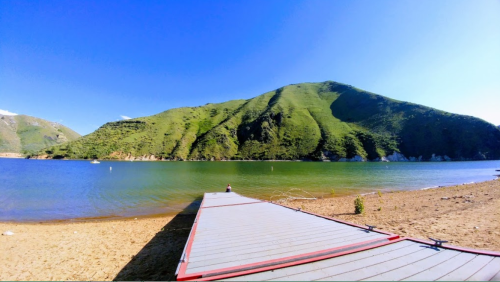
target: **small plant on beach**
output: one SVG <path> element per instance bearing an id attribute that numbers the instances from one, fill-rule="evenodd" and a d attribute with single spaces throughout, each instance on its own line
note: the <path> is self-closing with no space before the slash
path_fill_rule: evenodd
<path id="1" fill-rule="evenodd" d="M 354 201 L 355 210 L 355 214 L 362 214 L 364 211 L 364 198 L 359 195 L 358 195 Z"/>
<path id="2" fill-rule="evenodd" d="M 393 208 L 396 210 L 399 208 L 396 206 Z"/>
<path id="3" fill-rule="evenodd" d="M 331 189 L 331 196 L 334 196 L 335 194 L 335 190 L 333 189 Z"/>
<path id="4" fill-rule="evenodd" d="M 382 211 L 382 207 L 380 207 L 376 210 L 381 211 Z"/>
<path id="5" fill-rule="evenodd" d="M 382 197 L 382 194 L 380 190 L 377 192 L 377 193 L 379 197 Z"/>

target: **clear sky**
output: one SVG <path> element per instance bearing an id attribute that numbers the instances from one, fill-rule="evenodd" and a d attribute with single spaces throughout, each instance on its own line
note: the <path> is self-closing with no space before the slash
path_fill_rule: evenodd
<path id="1" fill-rule="evenodd" d="M 221 102 L 233 99 L 247 99 L 291 83 L 334 80 L 392 98 L 417 103 L 455 113 L 475 116 L 500 126 L 500 0 L 441 0 L 383 1 L 300 0 L 194 1 L 45 1 L 0 1 L 0 110 L 34 116 L 61 123 L 84 135 L 90 133 L 106 122 L 155 114 L 172 108 Z"/>

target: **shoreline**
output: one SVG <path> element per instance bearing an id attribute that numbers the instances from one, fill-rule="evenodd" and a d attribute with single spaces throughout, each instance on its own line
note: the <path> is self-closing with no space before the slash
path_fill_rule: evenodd
<path id="1" fill-rule="evenodd" d="M 149 214 L 127 215 L 126 216 L 108 215 L 89 217 L 82 217 L 63 219 L 37 220 L 12 220 L 4 221 L 0 220 L 0 224 L 3 223 L 28 224 L 43 224 L 41 223 L 50 224 L 80 223 L 91 222 L 103 222 L 117 220 L 147 219 L 175 216 L 183 212 L 181 211 L 172 211 L 168 212 L 154 213 Z M 472 182 L 452 185 L 427 187 L 408 190 L 398 190 L 382 192 L 382 194 L 395 193 L 430 190 L 450 187 L 486 183 L 497 180 L 500 180 L 500 175 L 495 175 L 496 178 L 489 180 L 478 182 Z M 353 197 L 359 195 L 363 197 L 371 195 L 376 195 L 380 190 L 364 193 L 342 194 L 339 196 L 324 195 L 320 197 L 316 197 L 316 200 L 332 199 L 337 198 Z M 256 199 L 264 201 L 270 201 L 263 198 L 256 198 Z M 301 199 L 294 199 L 294 201 L 298 201 Z M 188 203 L 191 205 L 196 201 Z M 280 201 L 279 199 L 274 201 Z"/>
<path id="2" fill-rule="evenodd" d="M 56 224 L 79 223 L 93 223 L 115 221 L 131 220 L 144 219 L 150 219 L 166 217 L 174 217 L 177 215 L 182 214 L 182 211 L 174 211 L 170 212 L 146 214 L 124 216 L 106 215 L 102 216 L 88 217 L 83 217 L 64 219 L 38 220 L 22 220 L 18 221 L 14 220 L 8 221 L 1 221 L 0 219 L 0 224 L 4 223 L 15 224 Z"/>
<path id="3" fill-rule="evenodd" d="M 324 160 L 302 159 L 287 160 L 249 159 L 248 160 L 242 159 L 213 160 L 193 159 L 189 160 L 179 159 L 147 159 L 149 158 L 132 160 L 124 159 L 101 159 L 97 158 L 98 161 L 127 162 L 304 162 L 333 163 L 389 163 L 393 162 L 400 163 L 430 163 L 453 162 L 465 162 L 488 161 L 499 161 L 500 159 L 461 159 L 439 160 L 405 160 L 401 161 L 373 160 L 366 159 L 362 161 L 343 160 Z M 0 158 L 15 159 L 40 160 L 70 161 L 91 161 L 95 159 L 87 159 L 49 158 L 45 158 L 37 156 L 27 156 L 16 153 L 4 153 L 10 155 L 19 155 L 17 156 L 2 156 L 0 152 Z"/>
<path id="4" fill-rule="evenodd" d="M 0 280 L 173 280 L 176 267 L 190 232 L 196 212 L 190 213 L 182 212 L 175 215 L 159 215 L 155 217 L 145 217 L 82 221 L 83 222 L 0 222 L 0 234 L 9 231 L 15 233 L 10 236 L 0 236 Z M 450 245 L 500 252 L 500 179 L 477 183 L 442 187 L 422 190 L 398 191 L 365 195 L 365 214 L 354 215 L 354 195 L 310 200 L 298 200 L 288 201 L 285 205 L 322 215 L 362 225 L 366 224 L 375 225 L 378 229 L 404 236 L 427 240 L 431 237 L 448 241 Z"/>

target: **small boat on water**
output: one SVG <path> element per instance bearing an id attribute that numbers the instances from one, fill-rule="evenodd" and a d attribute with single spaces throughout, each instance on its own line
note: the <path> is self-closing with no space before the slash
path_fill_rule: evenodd
<path id="1" fill-rule="evenodd" d="M 92 164 L 99 164 L 100 162 L 96 160 L 91 161 Z"/>

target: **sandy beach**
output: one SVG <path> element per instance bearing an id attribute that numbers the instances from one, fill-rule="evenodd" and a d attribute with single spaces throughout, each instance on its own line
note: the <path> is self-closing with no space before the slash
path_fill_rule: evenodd
<path id="1" fill-rule="evenodd" d="M 22 154 L 18 153 L 0 153 L 0 158 L 24 158 Z"/>
<path id="2" fill-rule="evenodd" d="M 1 232 L 9 230 L 15 233 L 11 236 L 0 236 L 0 280 L 117 280 L 175 280 L 174 272 L 190 231 L 195 215 L 178 215 L 147 218 L 70 223 L 0 223 Z"/>
<path id="3" fill-rule="evenodd" d="M 10 231 L 15 234 L 9 236 L 0 236 L 0 280 L 174 280 L 174 273 L 195 216 L 194 214 L 180 214 L 175 216 L 160 216 L 147 218 L 77 222 L 15 223 L 0 223 L 0 232 Z M 450 241 L 449 244 L 480 249 L 500 251 L 500 179 L 481 183 L 415 191 L 365 195 L 365 213 L 361 215 L 354 215 L 354 196 L 337 197 L 306 201 L 293 201 L 286 204 L 312 212 L 360 224 L 369 224 L 400 235 L 425 239 L 432 237 Z"/>
<path id="4" fill-rule="evenodd" d="M 448 244 L 477 249 L 500 251 L 500 179 L 479 183 L 438 188 L 433 189 L 364 195 L 365 213 L 358 215 L 354 214 L 354 200 L 357 196 L 336 197 L 311 201 L 298 201 L 288 202 L 287 205 L 315 213 L 363 225 L 365 224 L 374 225 L 379 229 L 391 232 L 402 236 L 426 239 L 430 237 L 443 240 L 449 240 Z"/>

